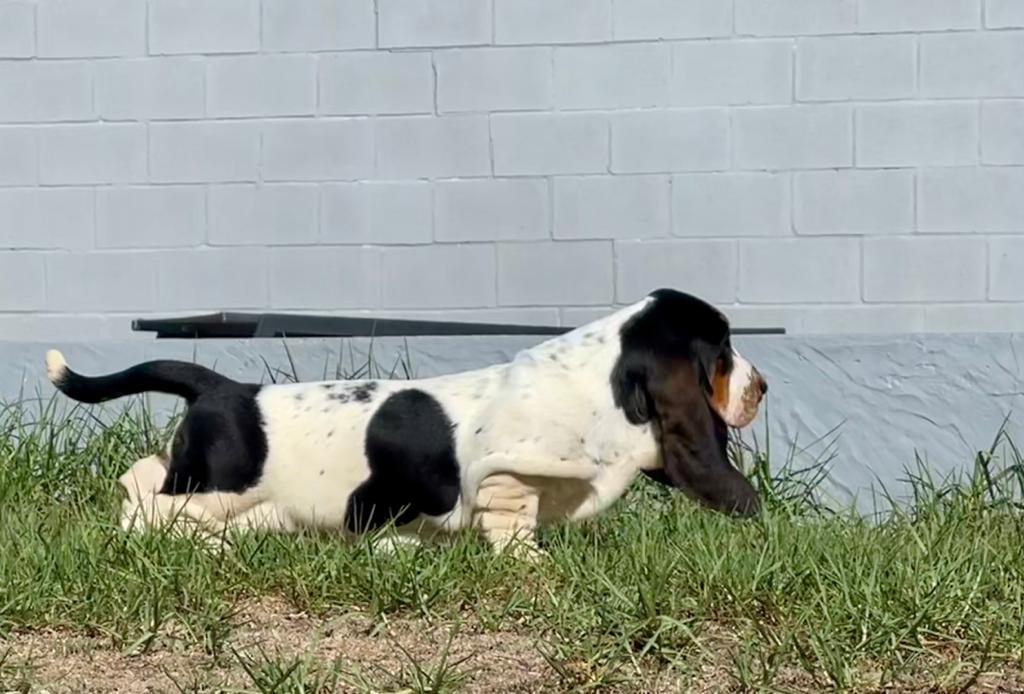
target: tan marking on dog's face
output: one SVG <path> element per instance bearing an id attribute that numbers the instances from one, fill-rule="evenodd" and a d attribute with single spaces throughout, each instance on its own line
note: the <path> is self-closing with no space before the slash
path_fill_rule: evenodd
<path id="1" fill-rule="evenodd" d="M 734 350 L 732 369 L 725 369 L 725 360 L 719 360 L 712 382 L 711 405 L 725 423 L 736 428 L 747 427 L 757 416 L 760 404 L 767 390 L 767 383 L 754 366 Z"/>
<path id="2" fill-rule="evenodd" d="M 714 409 L 720 413 L 727 411 L 730 398 L 729 384 L 730 378 L 730 372 L 726 367 L 725 360 L 719 359 L 716 364 L 716 369 L 712 379 L 711 386 L 712 390 L 711 397 L 711 403 Z"/>

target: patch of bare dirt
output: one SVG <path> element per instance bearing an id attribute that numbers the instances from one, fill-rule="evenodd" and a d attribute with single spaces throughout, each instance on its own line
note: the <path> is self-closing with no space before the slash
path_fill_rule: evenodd
<path id="1" fill-rule="evenodd" d="M 602 679 L 586 661 L 560 664 L 557 672 L 538 650 L 536 639 L 525 630 L 487 631 L 468 617 L 458 624 L 432 625 L 423 620 L 399 619 L 382 621 L 356 611 L 324 619 L 296 611 L 281 600 L 262 600 L 242 609 L 216 658 L 179 632 L 158 638 L 145 650 L 134 652 L 112 647 L 109 639 L 59 631 L 27 631 L 0 640 L 0 692 L 34 692 L 40 694 L 145 694 L 171 692 L 263 692 L 276 675 L 267 675 L 262 688 L 246 671 L 246 665 L 257 668 L 269 658 L 285 670 L 301 660 L 292 680 L 305 682 L 307 689 L 284 685 L 275 690 L 283 694 L 319 691 L 309 687 L 316 673 L 303 680 L 301 667 L 327 672 L 333 665 L 343 673 L 331 692 L 411 692 L 409 674 L 414 662 L 429 673 L 445 657 L 451 668 L 446 682 L 462 693 L 575 692 Z M 627 681 L 607 681 L 606 691 L 664 694 L 683 691 L 704 694 L 744 691 L 737 680 L 735 655 L 740 644 L 734 633 L 711 629 L 702 634 L 700 651 L 687 671 L 678 672 L 653 662 L 623 663 Z M 1019 669 L 994 667 L 977 676 L 972 665 L 961 662 L 952 654 L 921 666 L 919 675 L 898 686 L 877 686 L 881 673 L 861 672 L 851 690 L 861 692 L 1024 692 L 1024 673 Z M 797 668 L 780 668 L 771 680 L 775 691 L 818 692 L 832 688 L 824 677 L 816 679 Z"/>
<path id="2" fill-rule="evenodd" d="M 484 631 L 474 624 L 431 626 L 423 621 L 402 619 L 382 623 L 356 611 L 325 620 L 297 612 L 279 601 L 263 601 L 239 612 L 238 622 L 217 658 L 174 638 L 159 638 L 147 651 L 135 654 L 112 648 L 109 640 L 56 631 L 32 631 L 0 640 L 0 654 L 8 650 L 7 662 L 0 674 L 0 690 L 82 694 L 107 693 L 140 694 L 184 691 L 259 691 L 242 662 L 254 668 L 269 658 L 288 668 L 298 658 L 327 672 L 334 663 L 343 674 L 337 691 L 401 691 L 416 664 L 428 674 L 436 671 L 439 662 L 446 659 L 450 674 L 443 679 L 457 683 L 459 692 L 532 692 L 557 690 L 554 674 L 530 637 L 522 634 Z M 282 686 L 281 692 L 296 691 Z"/>

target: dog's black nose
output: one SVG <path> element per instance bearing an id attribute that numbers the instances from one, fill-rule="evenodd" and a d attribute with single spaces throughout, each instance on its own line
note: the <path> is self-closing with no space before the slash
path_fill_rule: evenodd
<path id="1" fill-rule="evenodd" d="M 758 383 L 758 387 L 762 396 L 768 392 L 768 384 L 766 380 L 758 372 L 757 379 Z"/>

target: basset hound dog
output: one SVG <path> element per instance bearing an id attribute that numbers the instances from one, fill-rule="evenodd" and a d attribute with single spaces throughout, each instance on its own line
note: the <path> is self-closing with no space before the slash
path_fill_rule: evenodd
<path id="1" fill-rule="evenodd" d="M 417 541 L 428 535 L 476 527 L 494 548 L 534 547 L 534 530 L 540 524 L 591 517 L 609 507 L 641 472 L 677 488 L 712 509 L 740 516 L 757 515 L 760 503 L 752 485 L 726 458 L 727 427 L 744 427 L 754 419 L 768 386 L 760 373 L 733 348 L 727 317 L 703 300 L 675 290 L 660 289 L 632 305 L 519 353 L 511 362 L 462 373 L 417 380 L 360 380 L 264 385 L 238 383 L 200 365 L 176 361 L 149 361 L 110 375 L 91 378 L 72 371 L 59 351 L 49 351 L 46 361 L 49 379 L 69 398 L 91 404 L 149 391 L 182 396 L 189 405 L 165 453 L 138 461 L 120 480 L 127 492 L 121 523 L 127 528 L 141 518 L 144 526 L 182 516 L 208 530 L 240 527 L 291 530 L 314 528 L 353 534 L 394 526 L 400 541 Z"/>

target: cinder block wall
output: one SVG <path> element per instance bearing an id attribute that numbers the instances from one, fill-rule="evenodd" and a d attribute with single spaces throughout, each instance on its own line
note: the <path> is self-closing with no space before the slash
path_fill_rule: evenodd
<path id="1" fill-rule="evenodd" d="M 126 337 L 130 317 L 224 309 L 308 310 L 553 323 L 582 322 L 662 284 L 690 289 L 728 308 L 740 325 L 783 325 L 795 332 L 1021 330 L 1024 323 L 1024 0 L 147 0 L 0 0 L 0 340 Z"/>

